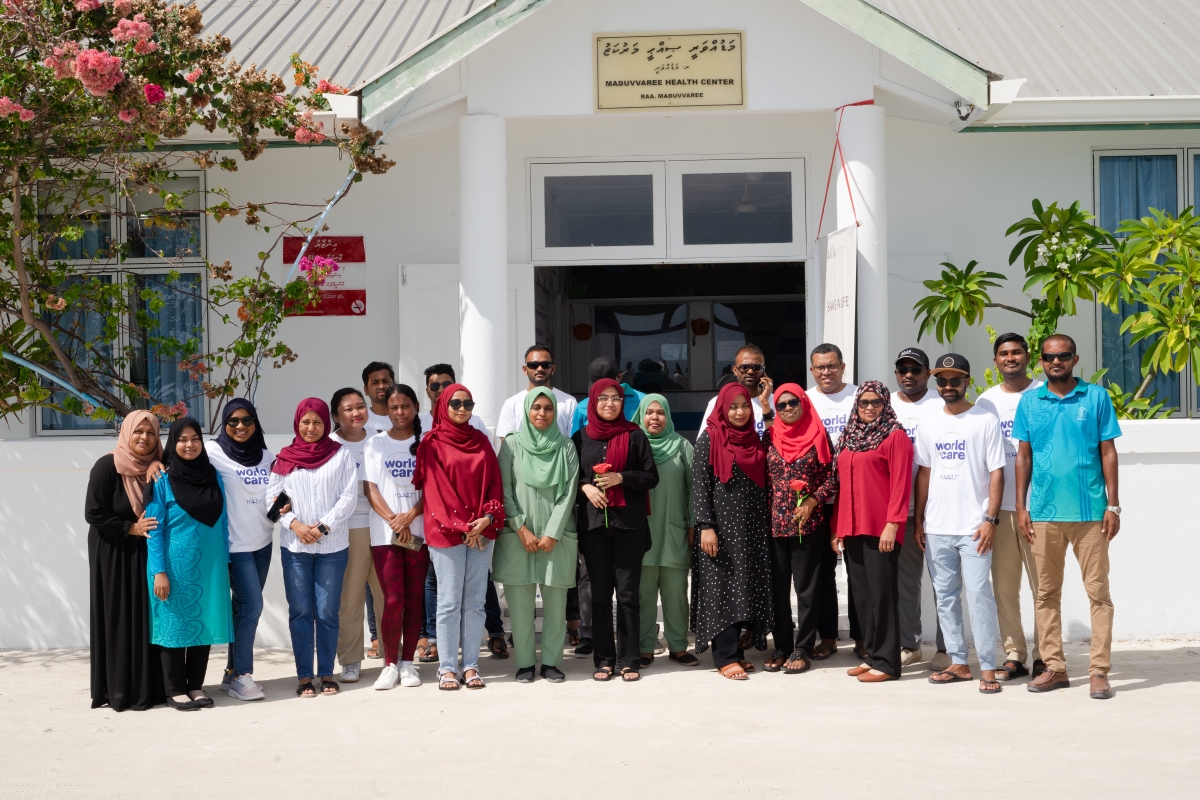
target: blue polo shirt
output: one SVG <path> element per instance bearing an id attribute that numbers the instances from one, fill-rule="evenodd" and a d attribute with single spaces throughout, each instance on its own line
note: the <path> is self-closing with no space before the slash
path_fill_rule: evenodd
<path id="1" fill-rule="evenodd" d="M 1013 439 L 1030 443 L 1033 457 L 1030 495 L 1028 507 L 1032 520 L 1042 522 L 1089 522 L 1102 520 L 1108 503 L 1099 450 L 1100 443 L 1120 437 L 1121 432 L 1109 394 L 1101 387 L 1079 380 L 1075 388 L 1063 398 L 1050 391 L 1048 384 L 1024 394 L 1018 405 L 1011 435 Z"/>
<path id="2" fill-rule="evenodd" d="M 622 384 L 624 391 L 624 404 L 623 409 L 626 420 L 633 421 L 637 409 L 645 395 L 627 384 Z M 586 397 L 578 403 L 572 422 L 571 435 L 587 425 L 587 399 Z"/>

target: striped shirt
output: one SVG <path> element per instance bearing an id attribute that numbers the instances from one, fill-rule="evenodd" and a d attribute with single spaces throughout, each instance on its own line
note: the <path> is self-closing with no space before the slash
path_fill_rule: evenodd
<path id="1" fill-rule="evenodd" d="M 286 492 L 291 500 L 292 510 L 280 517 L 280 546 L 294 553 L 329 554 L 348 548 L 348 522 L 354 512 L 357 503 L 358 485 L 355 460 L 343 446 L 333 458 L 315 470 L 297 468 L 284 477 L 272 472 L 267 491 L 268 502 L 273 503 L 281 492 Z M 322 521 L 331 531 L 315 544 L 304 545 L 290 529 L 291 522 L 296 519 L 312 526 Z"/>

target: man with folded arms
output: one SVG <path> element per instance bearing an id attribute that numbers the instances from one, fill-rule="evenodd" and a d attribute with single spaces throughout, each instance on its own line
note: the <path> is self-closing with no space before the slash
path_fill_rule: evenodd
<path id="1" fill-rule="evenodd" d="M 997 694 L 1002 690 L 995 674 L 996 645 L 999 634 L 995 603 L 990 579 L 992 546 L 1003 490 L 1004 449 L 998 419 L 988 411 L 974 406 L 965 398 L 970 382 L 970 364 L 960 354 L 948 354 L 935 359 L 931 371 L 945 405 L 942 413 L 928 416 L 917 429 L 916 462 L 919 467 L 916 490 L 916 541 L 924 549 L 935 592 L 939 621 L 952 665 L 928 678 L 932 684 L 947 684 L 971 679 L 960 594 L 965 591 L 970 610 L 973 636 L 981 670 L 980 693 Z"/>
<path id="2" fill-rule="evenodd" d="M 1118 460 L 1114 440 L 1122 435 L 1110 397 L 1105 389 L 1072 376 L 1079 359 L 1073 338 L 1056 333 L 1042 342 L 1040 357 L 1047 384 L 1022 396 L 1015 416 L 1012 437 L 1019 442 L 1015 468 L 1017 523 L 1032 547 L 1038 578 L 1035 606 L 1040 653 L 1047 668 L 1026 686 L 1030 692 L 1046 692 L 1069 686 L 1062 644 L 1061 597 L 1066 549 L 1071 546 L 1078 561 L 1091 608 L 1090 697 L 1104 700 L 1113 696 L 1109 680 L 1113 609 L 1109 588 L 1109 543 L 1119 532 L 1121 510 L 1118 497 Z"/>

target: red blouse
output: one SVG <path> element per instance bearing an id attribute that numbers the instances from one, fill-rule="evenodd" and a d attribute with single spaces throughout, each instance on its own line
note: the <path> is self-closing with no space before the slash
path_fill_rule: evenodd
<path id="1" fill-rule="evenodd" d="M 891 433 L 877 449 L 870 451 L 842 451 L 836 460 L 840 488 L 835 507 L 832 529 L 837 538 L 858 535 L 879 537 L 885 524 L 892 522 L 898 525 L 896 542 L 902 545 L 908 514 L 912 481 L 913 447 L 904 429 Z"/>

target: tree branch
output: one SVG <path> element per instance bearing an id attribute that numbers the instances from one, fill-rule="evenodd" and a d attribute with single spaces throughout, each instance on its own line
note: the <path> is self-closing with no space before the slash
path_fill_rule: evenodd
<path id="1" fill-rule="evenodd" d="M 997 308 L 1007 310 L 1020 315 L 1027 317 L 1031 319 L 1035 319 L 1035 315 L 1032 313 L 1009 305 L 998 303 L 988 303 L 984 304 L 984 308 Z"/>
<path id="2" fill-rule="evenodd" d="M 1155 372 L 1150 370 L 1144 378 L 1141 384 L 1135 393 L 1132 399 L 1135 400 L 1141 399 L 1145 391 L 1149 386 L 1155 376 Z"/>

